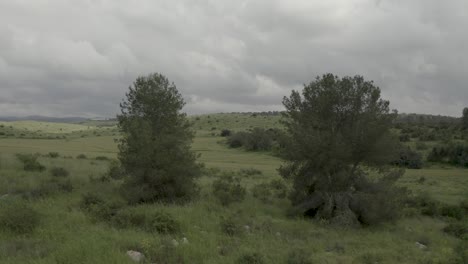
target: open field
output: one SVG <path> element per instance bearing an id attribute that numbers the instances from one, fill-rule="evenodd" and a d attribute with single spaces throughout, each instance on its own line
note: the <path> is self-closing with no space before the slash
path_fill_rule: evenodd
<path id="1" fill-rule="evenodd" d="M 266 202 L 253 197 L 251 189 L 257 184 L 280 178 L 277 172 L 282 160 L 265 152 L 248 152 L 241 149 L 229 149 L 219 135 L 220 129 L 243 130 L 254 127 L 278 127 L 279 117 L 219 114 L 207 116 L 191 117 L 197 132 L 193 147 L 207 167 L 215 170 L 209 170 L 198 180 L 201 190 L 199 199 L 187 205 L 141 205 L 138 209 L 144 211 L 164 211 L 173 216 L 180 224 L 180 231 L 172 234 L 163 234 L 148 232 L 135 228 L 119 228 L 89 216 L 80 207 L 81 196 L 88 192 L 108 194 L 109 190 L 119 185 L 119 181 L 102 181 L 98 179 L 107 171 L 110 161 L 101 157 L 116 158 L 117 151 L 115 127 L 101 128 L 81 125 L 20 123 L 11 125 L 17 130 L 24 129 L 32 133 L 41 130 L 67 137 L 56 139 L 40 139 L 9 137 L 0 139 L 0 195 L 20 193 L 28 193 L 50 179 L 51 168 L 62 167 L 69 171 L 69 179 L 74 189 L 70 192 L 57 192 L 38 197 L 30 196 L 27 201 L 42 215 L 39 227 L 30 234 L 17 235 L 0 229 L 0 263 L 133 263 L 124 252 L 128 250 L 137 250 L 154 257 L 157 263 L 257 263 L 253 262 L 238 262 L 246 255 L 257 253 L 265 263 L 458 263 L 459 256 L 466 253 L 467 241 L 443 232 L 443 228 L 454 220 L 444 217 L 431 217 L 406 209 L 402 218 L 395 223 L 389 223 L 370 228 L 344 229 L 308 219 L 288 216 L 289 202 L 286 198 L 274 198 Z M 408 187 L 414 194 L 425 193 L 443 204 L 456 205 L 468 198 L 468 169 L 432 165 L 418 170 L 408 170 L 398 184 Z M 222 171 L 235 173 L 242 178 L 242 184 L 248 191 L 244 201 L 224 207 L 211 195 L 211 184 L 217 177 L 223 177 Z M 17 153 L 41 153 L 38 161 L 48 169 L 40 172 L 23 171 L 21 162 L 15 157 Z M 234 234 L 225 234 L 222 223 L 227 219 L 237 225 Z M 251 176 L 240 173 L 241 169 L 256 169 L 261 172 Z M 59 157 L 50 157 L 49 152 L 57 152 Z M 92 131 L 102 131 L 102 136 L 96 136 Z M 179 246 L 173 246 L 173 238 L 178 242 Z M 416 242 L 424 244 L 426 248 L 420 248 Z M 76 158 L 83 153 L 86 158 Z M 311 262 L 299 262 L 307 258 Z M 189 243 L 182 243 L 184 237 Z"/>

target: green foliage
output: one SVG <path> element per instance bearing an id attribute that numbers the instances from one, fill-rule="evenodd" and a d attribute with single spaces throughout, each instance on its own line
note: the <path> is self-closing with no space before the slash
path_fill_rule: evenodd
<path id="1" fill-rule="evenodd" d="M 138 77 L 129 90 L 124 100 L 121 104 L 121 113 L 118 117 L 119 127 L 124 136 L 119 140 L 119 159 L 123 168 L 127 174 L 122 191 L 127 200 L 132 203 L 145 202 L 180 202 L 187 201 L 197 194 L 197 189 L 194 181 L 200 174 L 200 165 L 196 163 L 196 154 L 190 150 L 194 134 L 186 117 L 181 111 L 185 103 L 181 95 L 173 84 L 164 76 L 160 74 L 151 74 L 143 77 Z"/>
<path id="2" fill-rule="evenodd" d="M 52 167 L 54 168 L 50 169 L 50 172 L 53 177 L 68 177 L 69 175 L 69 171 L 62 167 Z"/>
<path id="3" fill-rule="evenodd" d="M 80 208 L 90 216 L 94 219 L 98 221 L 103 221 L 111 223 L 114 218 L 119 210 L 124 207 L 125 204 L 121 201 L 117 199 L 113 199 L 105 198 L 99 194 L 89 192 L 82 195 L 80 203 Z"/>
<path id="4" fill-rule="evenodd" d="M 125 177 L 125 173 L 121 166 L 120 162 L 117 160 L 111 160 L 107 173 L 107 175 L 111 178 L 115 180 L 123 179 Z"/>
<path id="5" fill-rule="evenodd" d="M 94 159 L 98 160 L 103 161 L 109 160 L 109 158 L 105 156 L 98 156 Z"/>
<path id="6" fill-rule="evenodd" d="M 445 145 L 441 145 L 433 147 L 427 158 L 428 161 L 433 162 L 439 162 L 466 167 L 468 167 L 468 145 L 459 143 L 450 143 Z"/>
<path id="7" fill-rule="evenodd" d="M 40 222 L 40 214 L 35 210 L 29 206 L 27 202 L 23 200 L 13 199 L 5 199 L 0 201 L 0 230 L 5 231 L 9 231 L 18 234 L 27 234 L 32 233 L 36 229 Z"/>
<path id="8" fill-rule="evenodd" d="M 365 81 L 361 76 L 339 78 L 331 74 L 326 74 L 305 86 L 302 92 L 293 91 L 289 98 L 285 96 L 283 103 L 286 109 L 284 125 L 290 137 L 289 143 L 283 148 L 281 156 L 288 162 L 279 169 L 282 176 L 293 181 L 293 191 L 291 198 L 296 211 L 321 218 L 329 219 L 336 218 L 339 222 L 352 224 L 358 220 L 366 224 L 373 224 L 379 220 L 389 220 L 376 212 L 384 208 L 395 210 L 399 207 L 392 203 L 399 200 L 389 195 L 395 195 L 399 192 L 393 190 L 393 183 L 403 174 L 399 172 L 391 172 L 381 176 L 381 181 L 369 181 L 366 174 L 360 167 L 372 168 L 381 171 L 395 158 L 399 144 L 396 137 L 389 132 L 397 113 L 390 113 L 389 102 L 380 98 L 380 89 L 371 82 Z M 374 190 L 384 191 L 386 197 L 379 197 L 379 192 Z"/>
<path id="9" fill-rule="evenodd" d="M 243 168 L 239 170 L 239 174 L 247 176 L 249 176 L 262 175 L 262 171 L 255 168 Z"/>
<path id="10" fill-rule="evenodd" d="M 87 156 L 84 154 L 80 154 L 75 157 L 78 159 L 87 159 Z"/>
<path id="11" fill-rule="evenodd" d="M 37 160 L 39 156 L 38 154 L 16 154 L 17 158 L 23 163 L 23 169 L 26 171 L 43 171 L 47 168 L 40 163 Z"/>
<path id="12" fill-rule="evenodd" d="M 227 137 L 231 136 L 232 133 L 231 130 L 227 129 L 223 129 L 220 134 L 221 137 Z"/>
<path id="13" fill-rule="evenodd" d="M 234 202 L 240 202 L 244 200 L 246 192 L 245 188 L 241 184 L 240 179 L 235 177 L 231 175 L 223 175 L 213 182 L 212 187 L 212 192 L 214 196 L 218 199 L 223 206 L 227 206 Z"/>
<path id="14" fill-rule="evenodd" d="M 258 199 L 264 202 L 271 202 L 273 198 L 285 198 L 287 193 L 287 187 L 283 181 L 281 180 L 273 180 L 270 182 L 266 183 L 262 183 L 254 185 L 251 190 L 253 196 Z"/>
<path id="15" fill-rule="evenodd" d="M 59 153 L 57 152 L 49 152 L 48 155 L 50 158 L 58 158 L 59 157 Z"/>
<path id="16" fill-rule="evenodd" d="M 227 143 L 232 148 L 243 147 L 249 151 L 268 151 L 272 149 L 274 142 L 274 136 L 272 130 L 268 130 L 261 128 L 255 127 L 250 131 L 244 132 L 246 131 L 241 131 L 236 133 L 232 133 L 228 138 Z"/>
<path id="17" fill-rule="evenodd" d="M 296 249 L 292 251 L 288 254 L 288 255 L 285 263 L 290 264 L 313 264 L 309 254 L 308 254 L 306 250 L 302 250 Z"/>
<path id="18" fill-rule="evenodd" d="M 445 227 L 444 227 L 443 231 L 458 238 L 462 238 L 464 237 L 468 238 L 468 222 L 466 221 L 460 221 L 456 222 L 453 222 L 448 225 Z"/>
<path id="19" fill-rule="evenodd" d="M 399 154 L 399 158 L 397 160 L 390 162 L 394 165 L 411 169 L 421 169 L 423 164 L 421 154 L 412 150 L 408 147 L 402 147 Z"/>
<path id="20" fill-rule="evenodd" d="M 181 229 L 180 223 L 174 219 L 171 215 L 165 212 L 159 211 L 149 211 L 144 208 L 132 207 L 128 207 L 118 211 L 112 220 L 114 224 L 118 227 L 123 228 L 138 228 L 148 232 L 154 232 L 166 234 L 171 234 L 179 232 Z"/>
<path id="21" fill-rule="evenodd" d="M 464 129 L 468 129 L 468 107 L 466 107 L 463 109 L 462 118 L 462 128 Z"/>
<path id="22" fill-rule="evenodd" d="M 266 263 L 263 256 L 260 254 L 255 252 L 253 253 L 248 253 L 243 255 L 238 258 L 237 263 L 240 264 L 261 264 Z"/>
<path id="23" fill-rule="evenodd" d="M 227 217 L 222 217 L 220 221 L 220 223 L 221 231 L 225 234 L 229 236 L 237 236 L 242 234 L 243 232 L 241 226 L 235 218 L 234 216 L 229 216 Z"/>

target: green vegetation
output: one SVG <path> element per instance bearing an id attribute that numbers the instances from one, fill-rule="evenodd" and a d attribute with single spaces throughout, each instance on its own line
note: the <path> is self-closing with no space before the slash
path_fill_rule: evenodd
<path id="1" fill-rule="evenodd" d="M 401 153 L 393 161 L 381 160 L 386 165 L 394 164 L 407 168 L 405 174 L 395 181 L 395 185 L 406 189 L 405 195 L 398 196 L 400 208 L 382 206 L 395 196 L 373 185 L 373 190 L 384 195 L 356 196 L 360 201 L 358 209 L 385 214 L 397 211 L 399 217 L 391 222 L 357 228 L 345 228 L 342 224 L 334 225 L 323 219 L 310 219 L 292 210 L 289 194 L 297 188 L 290 180 L 282 179 L 277 169 L 283 164 L 280 140 L 273 133 L 273 147 L 269 150 L 253 151 L 246 147 L 232 148 L 227 145 L 229 136 L 241 132 L 264 131 L 288 131 L 281 124 L 281 116 L 278 112 L 214 114 L 187 117 L 196 133 L 191 148 L 205 165 L 199 177 L 193 179 L 199 193 L 186 204 L 160 203 L 145 203 L 136 205 L 127 201 L 120 194 L 128 176 L 118 158 L 118 145 L 114 140 L 122 138 L 114 121 L 74 124 L 68 129 L 64 129 L 71 124 L 49 123 L 22 122 L 20 127 L 14 122 L 4 122 L 0 128 L 0 150 L 0 263 L 134 263 L 125 253 L 131 249 L 143 253 L 147 263 L 401 263 L 466 263 L 468 259 L 467 224 L 468 170 L 459 164 L 451 163 L 448 155 L 438 161 L 429 158 L 434 148 L 463 145 L 467 142 L 460 127 L 460 120 L 435 116 L 399 115 L 390 130 L 397 138 L 403 135 L 402 145 L 410 148 L 413 153 Z M 360 214 L 363 222 L 380 222 L 381 214 Z M 372 183 L 379 182 L 376 171 L 363 168 Z M 420 169 L 411 169 L 416 154 L 420 156 Z M 229 130 L 231 135 L 223 134 L 223 130 Z"/>

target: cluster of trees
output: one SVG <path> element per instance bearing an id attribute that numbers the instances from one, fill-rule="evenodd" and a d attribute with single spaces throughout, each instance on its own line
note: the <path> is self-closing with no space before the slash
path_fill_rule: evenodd
<path id="1" fill-rule="evenodd" d="M 421 166 L 413 161 L 415 153 L 401 148 L 398 137 L 391 132 L 398 114 L 389 108 L 389 102 L 380 98 L 380 89 L 360 76 L 340 78 L 331 74 L 325 74 L 305 86 L 302 92 L 292 91 L 291 96 L 283 98 L 286 134 L 278 130 L 257 128 L 248 131 L 233 133 L 227 130 L 222 132 L 231 147 L 244 147 L 249 150 L 271 150 L 276 143 L 280 145 L 281 157 L 286 161 L 279 170 L 281 175 L 293 184 L 290 198 L 296 212 L 326 219 L 343 225 L 370 224 L 395 218 L 403 191 L 393 184 L 404 172 L 388 165 L 393 164 L 408 167 Z M 191 200 L 198 191 L 194 181 L 200 174 L 201 165 L 197 161 L 197 157 L 190 148 L 194 134 L 186 117 L 181 111 L 185 103 L 176 86 L 160 73 L 137 78 L 121 105 L 121 113 L 117 119 L 123 136 L 119 143 L 120 174 L 124 175 L 123 193 L 130 202 L 174 202 Z M 369 178 L 370 171 L 379 177 Z M 268 112 L 269 116 L 278 112 Z"/>
<path id="2" fill-rule="evenodd" d="M 463 144 L 459 143 L 452 143 L 450 144 L 433 147 L 427 158 L 428 161 L 433 162 L 441 162 L 459 166 L 468 167 L 468 145 Z"/>

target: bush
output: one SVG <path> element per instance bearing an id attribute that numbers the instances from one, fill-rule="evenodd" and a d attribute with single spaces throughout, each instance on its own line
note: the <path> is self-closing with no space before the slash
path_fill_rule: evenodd
<path id="1" fill-rule="evenodd" d="M 125 174 L 123 170 L 119 161 L 117 160 L 112 160 L 109 165 L 108 172 L 107 170 L 107 175 L 111 178 L 115 180 L 118 180 L 124 178 Z"/>
<path id="2" fill-rule="evenodd" d="M 87 159 L 87 156 L 84 154 L 80 154 L 75 157 L 78 159 Z"/>
<path id="3" fill-rule="evenodd" d="M 37 160 L 39 156 L 38 154 L 16 154 L 17 158 L 23 163 L 23 169 L 26 171 L 43 171 L 45 170 L 45 166 L 44 166 L 37 161 Z"/>
<path id="4" fill-rule="evenodd" d="M 212 191 L 214 196 L 220 201 L 223 206 L 227 206 L 234 202 L 241 202 L 245 197 L 246 192 L 245 188 L 240 185 L 240 179 L 234 177 L 230 175 L 224 175 L 218 179 L 213 182 L 212 187 Z"/>
<path id="5" fill-rule="evenodd" d="M 243 168 L 239 170 L 239 174 L 247 176 L 262 175 L 262 171 L 254 168 Z"/>
<path id="6" fill-rule="evenodd" d="M 41 198 L 49 196 L 54 194 L 61 193 L 69 193 L 73 191 L 73 186 L 70 180 L 71 179 L 66 179 L 52 178 L 47 181 L 43 182 L 36 188 L 34 188 L 28 193 L 22 194 L 26 198 Z"/>
<path id="7" fill-rule="evenodd" d="M 312 264 L 312 262 L 309 255 L 305 250 L 292 250 L 288 255 L 286 261 L 287 264 Z"/>
<path id="8" fill-rule="evenodd" d="M 440 215 L 442 216 L 454 218 L 458 220 L 461 220 L 468 212 L 464 211 L 466 210 L 460 206 L 448 205 L 444 206 L 442 206 L 439 210 Z"/>
<path id="9" fill-rule="evenodd" d="M 49 152 L 48 155 L 50 158 L 58 158 L 59 157 L 59 153 L 57 152 Z"/>
<path id="10" fill-rule="evenodd" d="M 402 148 L 400 151 L 399 155 L 399 159 L 392 162 L 392 164 L 402 167 L 404 167 L 412 169 L 418 169 L 422 168 L 422 158 L 420 154 L 412 150 L 408 147 L 406 148 Z"/>
<path id="11" fill-rule="evenodd" d="M 155 211 L 147 212 L 142 208 L 135 207 L 131 208 L 132 207 L 119 210 L 112 221 L 120 228 L 138 228 L 145 231 L 150 232 L 154 232 L 166 234 L 170 234 L 179 232 L 181 228 L 179 222 L 174 219 L 170 214 L 160 211 Z"/>
<path id="12" fill-rule="evenodd" d="M 64 168 L 60 167 L 55 167 L 50 170 L 51 175 L 55 177 L 67 177 L 69 176 L 69 172 Z"/>
<path id="13" fill-rule="evenodd" d="M 98 156 L 94 159 L 96 160 L 105 161 L 109 160 L 109 158 L 105 156 Z"/>
<path id="14" fill-rule="evenodd" d="M 256 198 L 264 202 L 268 202 L 270 201 L 272 196 L 272 192 L 269 184 L 265 183 L 259 183 L 261 184 L 254 185 L 251 191 L 252 191 L 252 195 Z"/>
<path id="15" fill-rule="evenodd" d="M 228 137 L 230 136 L 232 132 L 231 131 L 227 129 L 223 129 L 220 134 L 221 137 Z"/>
<path id="16" fill-rule="evenodd" d="M 109 222 L 109 223 L 113 221 L 115 216 L 118 212 L 125 204 L 119 200 L 107 199 L 97 194 L 89 192 L 82 195 L 82 198 L 80 202 L 80 208 L 89 215 L 96 220 Z"/>
<path id="17" fill-rule="evenodd" d="M 459 238 L 467 237 L 468 233 L 468 223 L 466 222 L 455 222 L 450 224 L 443 229 L 443 231 L 456 237 Z"/>
<path id="18" fill-rule="evenodd" d="M 240 264 L 261 264 L 265 263 L 263 256 L 258 253 L 247 253 L 249 254 L 245 254 L 238 258 L 237 263 Z"/>
<path id="19" fill-rule="evenodd" d="M 0 229 L 5 231 L 9 231 L 18 234 L 27 234 L 33 232 L 40 222 L 40 217 L 39 213 L 30 207 L 25 201 L 19 200 L 6 199 L 0 201 Z"/>
<path id="20" fill-rule="evenodd" d="M 227 139 L 227 143 L 229 147 L 234 148 L 238 148 L 244 146 L 247 139 L 249 137 L 249 133 L 241 131 L 242 132 L 232 133 Z"/>
<path id="21" fill-rule="evenodd" d="M 241 230 L 240 224 L 237 223 L 232 216 L 228 217 L 222 217 L 220 223 L 221 231 L 229 236 L 231 236 L 240 235 L 242 232 L 242 228 Z"/>
<path id="22" fill-rule="evenodd" d="M 267 183 L 262 183 L 255 185 L 254 186 L 251 190 L 254 197 L 264 202 L 269 202 L 274 198 L 279 198 L 281 199 L 286 197 L 287 193 L 287 188 L 284 182 L 283 181 L 278 179 L 279 180 L 272 180 L 271 182 Z"/>

